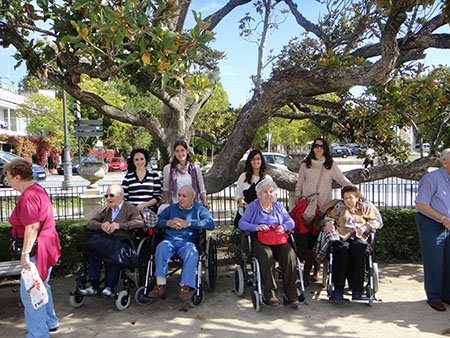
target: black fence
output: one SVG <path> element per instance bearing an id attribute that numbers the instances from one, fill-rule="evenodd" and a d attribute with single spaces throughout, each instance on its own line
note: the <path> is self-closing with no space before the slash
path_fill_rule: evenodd
<path id="1" fill-rule="evenodd" d="M 413 208 L 414 202 L 418 187 L 418 182 L 395 178 L 390 178 L 378 181 L 365 183 L 358 186 L 364 196 L 375 204 L 379 209 L 406 208 Z M 45 187 L 51 198 L 56 220 L 84 219 L 82 196 L 87 186 L 75 186 L 67 189 L 62 189 L 59 187 Z M 236 203 L 234 199 L 235 191 L 235 184 L 217 193 L 211 194 L 208 197 L 211 206 L 210 211 L 217 225 L 230 225 L 236 212 Z M 19 193 L 10 189 L 0 189 L 0 222 L 7 222 L 10 215 L 16 203 Z M 280 188 L 278 195 L 278 200 L 289 209 L 289 192 Z M 340 188 L 333 190 L 333 198 L 340 198 Z M 106 190 L 108 186 L 99 186 L 103 194 Z"/>

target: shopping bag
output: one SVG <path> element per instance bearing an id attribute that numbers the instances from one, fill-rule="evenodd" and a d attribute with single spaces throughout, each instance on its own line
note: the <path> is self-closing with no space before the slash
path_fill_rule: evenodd
<path id="1" fill-rule="evenodd" d="M 37 309 L 44 305 L 48 303 L 48 299 L 49 301 L 47 290 L 42 280 L 39 275 L 36 265 L 32 262 L 30 262 L 30 270 L 22 269 L 21 274 L 24 284 L 27 293 L 30 298 L 31 303 L 34 309 Z"/>

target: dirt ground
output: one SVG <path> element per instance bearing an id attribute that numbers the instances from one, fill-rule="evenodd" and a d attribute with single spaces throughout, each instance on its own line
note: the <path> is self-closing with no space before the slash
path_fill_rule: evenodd
<path id="1" fill-rule="evenodd" d="M 294 309 L 283 306 L 277 307 L 269 307 L 263 306 L 261 312 L 254 312 L 250 297 L 250 288 L 246 289 L 241 299 L 233 294 L 233 266 L 220 267 L 217 288 L 213 291 L 206 291 L 206 303 L 194 309 L 176 300 L 176 284 L 178 277 L 174 276 L 169 279 L 169 295 L 166 300 L 153 303 L 146 307 L 139 306 L 133 301 L 129 308 L 120 312 L 115 309 L 114 300 L 89 298 L 81 308 L 72 308 L 69 302 L 69 292 L 75 285 L 74 276 L 56 277 L 51 280 L 56 310 L 61 322 L 60 330 L 51 337 L 237 337 L 241 338 L 258 336 L 263 337 L 424 337 L 450 336 L 450 306 L 447 312 L 438 312 L 431 309 L 425 301 L 422 266 L 413 264 L 380 264 L 380 284 L 376 302 L 370 307 L 367 302 L 339 304 L 332 303 L 327 299 L 325 290 L 317 283 L 307 287 L 307 304 Z M 0 284 L 0 337 L 24 337 L 26 333 L 23 310 L 20 306 L 19 285 L 17 281 Z"/>

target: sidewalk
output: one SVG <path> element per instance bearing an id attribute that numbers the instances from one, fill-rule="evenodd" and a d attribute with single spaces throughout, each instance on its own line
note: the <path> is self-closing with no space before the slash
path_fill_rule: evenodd
<path id="1" fill-rule="evenodd" d="M 378 300 L 371 308 L 365 303 L 334 304 L 329 302 L 319 284 L 314 284 L 307 288 L 308 305 L 302 305 L 296 310 L 284 307 L 270 308 L 263 306 L 261 312 L 257 313 L 253 309 L 250 297 L 250 287 L 246 289 L 242 298 L 236 297 L 233 293 L 233 266 L 220 267 L 217 289 L 212 292 L 206 291 L 206 302 L 195 309 L 181 303 L 175 299 L 177 276 L 169 278 L 169 295 L 167 300 L 154 303 L 146 307 L 140 307 L 133 301 L 127 310 L 120 312 L 115 309 L 114 300 L 98 299 L 87 299 L 82 307 L 75 309 L 69 305 L 69 292 L 75 285 L 74 276 L 53 278 L 52 284 L 56 310 L 61 322 L 60 330 L 51 337 L 219 337 L 223 338 L 234 337 L 303 337 L 435 337 L 450 336 L 450 309 L 441 313 L 433 310 L 426 304 L 424 296 L 422 266 L 414 264 L 380 264 L 380 286 L 377 295 Z M 17 283 L 3 283 L 0 287 L 1 310 L 0 315 L 1 337 L 24 337 L 26 333 L 23 315 L 23 309 L 18 306 L 20 302 Z"/>

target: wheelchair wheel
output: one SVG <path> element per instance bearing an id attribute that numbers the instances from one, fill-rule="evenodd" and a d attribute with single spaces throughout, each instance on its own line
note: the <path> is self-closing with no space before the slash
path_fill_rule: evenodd
<path id="1" fill-rule="evenodd" d="M 138 305 L 142 306 L 146 306 L 150 305 L 153 301 L 154 300 L 149 297 L 147 297 L 144 293 L 145 286 L 144 288 L 144 286 L 137 288 L 135 295 L 135 300 Z"/>
<path id="2" fill-rule="evenodd" d="M 85 302 L 86 298 L 82 296 L 77 295 L 71 295 L 69 299 L 69 302 L 72 307 L 77 308 L 82 306 Z"/>
<path id="3" fill-rule="evenodd" d="M 204 303 L 205 299 L 204 291 L 202 287 L 200 287 L 197 295 L 197 290 L 193 293 L 192 297 L 191 302 L 193 306 L 198 306 Z"/>
<path id="4" fill-rule="evenodd" d="M 151 251 L 152 237 L 146 237 L 140 241 L 137 249 L 138 257 L 138 267 L 136 270 L 136 279 L 138 286 L 144 285 L 145 281 L 147 268 L 147 264 L 151 257 Z"/>
<path id="5" fill-rule="evenodd" d="M 206 248 L 207 256 L 207 265 L 206 278 L 206 282 L 209 288 L 214 289 L 216 285 L 217 277 L 217 251 L 216 242 L 210 235 L 207 240 Z"/>
<path id="6" fill-rule="evenodd" d="M 119 292 L 117 298 L 115 302 L 116 308 L 120 311 L 122 311 L 128 308 L 131 302 L 131 295 L 129 291 L 127 290 L 123 290 Z"/>
<path id="7" fill-rule="evenodd" d="M 254 311 L 260 312 L 261 308 L 261 300 L 259 294 L 257 290 L 252 290 L 251 296 L 252 300 L 253 308 L 256 310 Z"/>
<path id="8" fill-rule="evenodd" d="M 244 274 L 242 268 L 239 266 L 238 265 L 235 269 L 234 274 L 234 293 L 238 296 L 242 296 L 244 292 Z"/>

